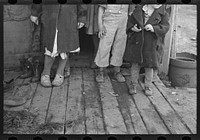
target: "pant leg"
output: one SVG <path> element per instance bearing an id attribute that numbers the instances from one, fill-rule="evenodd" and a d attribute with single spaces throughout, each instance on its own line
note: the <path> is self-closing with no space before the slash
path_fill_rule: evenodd
<path id="1" fill-rule="evenodd" d="M 126 14 L 125 14 L 120 17 L 119 18 L 118 27 L 115 37 L 113 44 L 112 52 L 112 56 L 111 59 L 110 64 L 114 66 L 121 66 L 123 63 L 123 57 L 126 45 L 127 37 L 126 31 L 127 19 L 128 18 Z"/>
<path id="2" fill-rule="evenodd" d="M 140 69 L 140 65 L 136 63 L 132 63 L 130 71 L 131 75 L 131 80 L 134 85 L 138 84 L 139 75 Z"/>
<path id="3" fill-rule="evenodd" d="M 115 35 L 117 28 L 116 20 L 111 17 L 106 17 L 106 20 L 104 20 L 104 25 L 107 31 L 106 35 L 101 38 L 100 39 L 98 50 L 95 58 L 95 62 L 98 67 L 105 67 L 109 66 L 109 60 L 111 47 L 112 47 Z"/>
<path id="4" fill-rule="evenodd" d="M 153 68 L 145 68 L 145 86 L 150 87 L 152 83 L 153 77 Z"/>

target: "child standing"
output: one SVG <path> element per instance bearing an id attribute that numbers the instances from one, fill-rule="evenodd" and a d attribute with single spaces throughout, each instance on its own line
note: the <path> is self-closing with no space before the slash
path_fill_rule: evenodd
<path id="1" fill-rule="evenodd" d="M 44 70 L 43 71 L 41 75 L 41 83 L 44 87 L 57 86 L 61 86 L 64 81 L 64 69 L 66 64 L 69 59 L 69 53 L 77 49 L 79 45 L 78 31 L 79 30 L 77 29 L 82 27 L 86 21 L 86 7 L 83 5 L 33 5 L 33 9 L 32 13 L 31 20 L 37 24 L 38 24 L 38 17 L 41 16 L 43 43 L 45 50 Z M 53 64 L 56 56 L 60 57 L 59 58 L 59 62 L 55 78 L 54 79 L 51 84 L 50 77 L 50 71 Z"/>
<path id="2" fill-rule="evenodd" d="M 94 59 L 96 55 L 98 48 L 99 43 L 98 32 L 98 5 L 90 4 L 91 5 L 87 5 L 87 11 L 86 26 L 85 24 L 86 30 L 86 34 L 91 35 L 92 37 L 92 38 L 94 49 L 92 60 L 91 67 L 92 69 L 97 68 L 96 64 L 94 63 Z"/>
<path id="3" fill-rule="evenodd" d="M 114 66 L 114 75 L 117 81 L 119 82 L 123 82 L 126 80 L 123 76 L 120 71 L 120 67 L 122 64 L 123 60 L 123 56 L 126 44 L 127 35 L 126 34 L 126 28 L 128 16 L 129 9 L 129 5 L 111 5 L 107 4 L 109 5 L 100 5 L 99 8 L 98 19 L 99 33 L 98 35 L 100 39 L 99 46 L 95 60 L 96 65 L 99 67 L 99 71 L 96 77 L 96 81 L 99 82 L 104 82 L 104 68 L 106 68 L 110 64 Z M 111 46 L 112 48 L 111 57 L 111 59 L 110 56 Z"/>
<path id="4" fill-rule="evenodd" d="M 124 60 L 131 62 L 131 84 L 129 87 L 129 93 L 131 94 L 135 94 L 136 92 L 136 85 L 138 81 L 139 75 L 140 67 L 144 67 L 145 69 L 145 94 L 148 96 L 152 95 L 151 85 L 153 77 L 153 69 L 158 69 L 160 62 L 162 58 L 163 50 L 164 38 L 169 29 L 169 18 L 164 6 L 162 5 L 137 5 L 131 16 L 129 17 L 127 26 L 127 30 L 128 38 L 127 45 L 124 56 Z"/>

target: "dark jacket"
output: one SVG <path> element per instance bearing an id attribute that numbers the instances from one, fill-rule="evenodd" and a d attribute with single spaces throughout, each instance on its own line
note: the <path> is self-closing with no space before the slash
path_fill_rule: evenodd
<path id="1" fill-rule="evenodd" d="M 33 5 L 32 10 L 32 15 L 35 16 L 40 17 L 40 18 L 42 25 L 42 41 L 43 47 L 46 47 L 49 51 L 53 51 L 54 40 L 56 31 L 56 25 L 57 27 L 58 31 L 57 42 L 58 48 L 58 53 L 67 52 L 69 52 L 78 48 L 79 46 L 79 38 L 78 34 L 77 23 L 80 22 L 86 23 L 86 16 L 87 10 L 86 5 Z"/>
<path id="2" fill-rule="evenodd" d="M 142 9 L 143 5 L 137 5 L 136 8 L 131 16 L 129 16 L 127 26 L 127 33 L 128 37 L 127 40 L 127 44 L 124 55 L 124 60 L 128 61 L 132 63 L 136 63 L 141 64 L 141 66 L 154 68 L 158 68 L 161 61 L 164 50 L 163 49 L 165 34 L 168 32 L 169 28 L 169 17 L 167 12 L 166 11 L 164 5 L 159 8 L 154 10 L 154 11 L 148 21 L 144 24 L 144 13 Z M 130 29 L 136 24 L 143 29 L 139 32 L 134 32 Z M 150 24 L 154 27 L 154 32 L 147 31 L 143 28 L 148 24 Z"/>

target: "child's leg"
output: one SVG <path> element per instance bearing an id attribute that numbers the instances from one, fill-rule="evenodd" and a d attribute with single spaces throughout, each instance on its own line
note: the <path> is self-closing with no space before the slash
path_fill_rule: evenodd
<path id="1" fill-rule="evenodd" d="M 91 66 L 91 68 L 96 68 L 97 67 L 95 63 L 94 64 L 94 59 L 96 56 L 99 44 L 99 39 L 97 35 L 95 34 L 93 35 L 92 36 L 92 37 L 94 48 L 93 56 Z"/>
<path id="2" fill-rule="evenodd" d="M 67 60 L 64 72 L 64 76 L 65 78 L 70 76 L 70 66 L 69 57 L 68 55 L 68 60 Z"/>
<path id="3" fill-rule="evenodd" d="M 63 76 L 64 75 L 64 71 L 66 64 L 68 60 L 68 53 L 67 56 L 65 59 L 60 58 L 62 57 L 59 58 L 59 62 L 58 66 L 57 71 L 56 73 L 62 75 Z"/>
<path id="4" fill-rule="evenodd" d="M 52 83 L 54 86 L 58 86 L 62 85 L 62 84 L 64 81 L 64 71 L 67 61 L 68 61 L 68 54 L 66 54 L 67 56 L 65 59 L 61 58 L 60 56 L 59 61 L 59 62 L 57 70 L 56 75 Z"/>
<path id="5" fill-rule="evenodd" d="M 118 26 L 115 22 L 115 20 L 113 20 L 111 16 L 110 20 L 108 16 L 105 22 L 104 20 L 104 25 L 107 31 L 105 35 L 101 38 L 100 39 L 97 53 L 95 58 L 95 62 L 98 67 L 105 67 L 109 66 L 109 62 L 110 52 L 115 36 L 116 31 Z"/>
<path id="6" fill-rule="evenodd" d="M 94 52 L 93 55 L 95 59 L 95 57 L 98 49 L 99 43 L 99 39 L 97 35 L 96 34 L 92 36 L 94 47 Z"/>
<path id="7" fill-rule="evenodd" d="M 44 67 L 43 71 L 41 75 L 41 85 L 43 85 L 45 87 L 50 87 L 51 86 L 50 75 L 51 68 L 54 62 L 55 58 L 53 58 L 47 55 L 45 55 L 44 62 Z"/>
<path id="8" fill-rule="evenodd" d="M 153 81 L 158 81 L 159 77 L 158 79 L 158 70 L 159 69 L 155 68 L 153 70 Z"/>
<path id="9" fill-rule="evenodd" d="M 137 85 L 138 83 L 140 68 L 141 68 L 139 64 L 135 63 L 132 63 L 130 72 L 131 74 L 131 81 L 133 85 Z"/>
<path id="10" fill-rule="evenodd" d="M 54 62 L 55 58 L 50 57 L 52 56 L 45 55 L 44 62 L 44 67 L 43 71 L 41 75 L 50 75 L 51 68 Z"/>
<path id="11" fill-rule="evenodd" d="M 105 68 L 101 67 L 99 68 L 99 72 L 98 72 L 96 77 L 96 81 L 100 83 L 103 82 L 104 82 L 104 69 Z"/>
<path id="12" fill-rule="evenodd" d="M 130 70 L 131 74 L 131 84 L 129 86 L 129 93 L 131 94 L 135 94 L 136 92 L 136 87 L 138 83 L 140 69 L 140 65 L 136 63 L 132 63 Z"/>
<path id="13" fill-rule="evenodd" d="M 122 19 L 116 24 L 118 24 L 118 28 L 116 33 L 114 42 L 113 43 L 112 55 L 110 63 L 112 65 L 116 67 L 114 69 L 115 73 L 119 73 L 115 75 L 116 79 L 120 82 L 124 82 L 125 80 L 125 79 L 121 73 L 120 72 L 120 66 L 122 65 L 123 61 L 123 57 L 126 45 L 126 38 L 127 40 L 126 29 L 127 17 L 126 16 L 122 17 L 118 17 Z"/>
<path id="14" fill-rule="evenodd" d="M 149 96 L 152 95 L 151 84 L 152 86 L 153 74 L 153 68 L 145 68 L 145 94 Z"/>

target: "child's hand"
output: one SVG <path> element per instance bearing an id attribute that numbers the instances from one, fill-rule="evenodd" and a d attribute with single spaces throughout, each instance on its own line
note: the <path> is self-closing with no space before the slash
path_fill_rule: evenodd
<path id="1" fill-rule="evenodd" d="M 150 24 L 148 24 L 144 27 L 146 31 L 149 31 L 154 32 L 153 26 Z"/>
<path id="2" fill-rule="evenodd" d="M 80 22 L 78 22 L 77 28 L 80 29 L 85 25 L 84 23 Z"/>
<path id="3" fill-rule="evenodd" d="M 133 27 L 130 29 L 135 32 L 139 32 L 143 29 L 137 27 L 137 24 L 135 24 L 134 27 Z"/>
<path id="4" fill-rule="evenodd" d="M 106 35 L 107 31 L 105 27 L 106 26 L 100 26 L 99 29 L 100 30 L 98 34 L 99 39 L 100 38 Z"/>
<path id="5" fill-rule="evenodd" d="M 32 16 L 30 16 L 30 20 L 36 24 L 37 26 L 38 24 L 38 17 Z"/>

